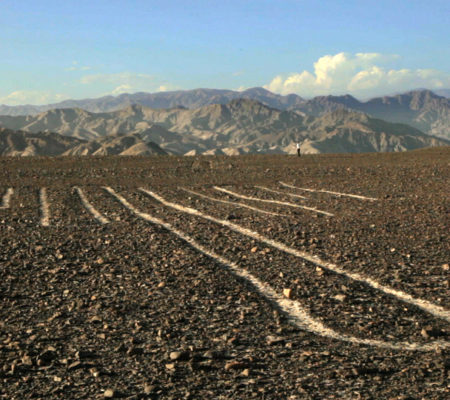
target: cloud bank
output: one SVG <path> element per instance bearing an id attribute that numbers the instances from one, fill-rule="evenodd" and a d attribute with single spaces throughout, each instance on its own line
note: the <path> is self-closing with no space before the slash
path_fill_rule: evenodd
<path id="1" fill-rule="evenodd" d="M 57 94 L 50 92 L 42 91 L 38 91 L 18 90 L 12 92 L 6 96 L 0 97 L 0 104 L 7 104 L 13 106 L 18 105 L 31 104 L 35 105 L 44 104 L 56 103 L 65 100 L 69 98 L 69 96 L 62 94 Z"/>
<path id="2" fill-rule="evenodd" d="M 387 63 L 400 58 L 395 55 L 385 55 L 377 53 L 357 53 L 353 55 L 343 52 L 333 55 L 326 55 L 318 59 L 314 64 L 314 72 L 305 71 L 284 76 L 280 75 L 273 78 L 271 82 L 263 87 L 273 92 L 281 94 L 295 93 L 304 97 L 312 97 L 320 95 L 335 95 L 350 94 L 360 98 L 366 98 L 401 92 L 419 88 L 437 89 L 450 87 L 450 74 L 431 69 L 389 69 L 384 67 Z"/>

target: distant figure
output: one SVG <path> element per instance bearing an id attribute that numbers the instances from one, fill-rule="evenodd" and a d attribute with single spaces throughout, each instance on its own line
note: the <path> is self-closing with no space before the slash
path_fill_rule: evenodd
<path id="1" fill-rule="evenodd" d="M 300 151 L 300 144 L 298 141 L 296 145 L 297 150 L 297 154 L 299 158 L 301 154 Z"/>

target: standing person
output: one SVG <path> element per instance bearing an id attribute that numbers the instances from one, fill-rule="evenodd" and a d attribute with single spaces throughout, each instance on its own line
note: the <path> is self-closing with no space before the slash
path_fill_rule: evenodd
<path id="1" fill-rule="evenodd" d="M 298 141 L 296 145 L 297 150 L 297 154 L 299 158 L 301 154 L 300 151 L 300 144 Z"/>

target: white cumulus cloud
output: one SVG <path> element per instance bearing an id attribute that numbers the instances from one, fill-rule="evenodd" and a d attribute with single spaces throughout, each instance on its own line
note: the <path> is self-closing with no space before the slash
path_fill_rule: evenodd
<path id="1" fill-rule="evenodd" d="M 113 95 L 117 95 L 125 93 L 131 93 L 129 92 L 133 89 L 132 88 L 130 85 L 126 84 L 123 84 L 116 87 L 116 88 L 112 90 L 111 94 Z"/>
<path id="2" fill-rule="evenodd" d="M 342 52 L 334 55 L 326 55 L 320 58 L 314 63 L 312 72 L 307 70 L 285 76 L 280 75 L 273 78 L 271 82 L 263 87 L 276 93 L 285 94 L 295 93 L 305 97 L 311 97 L 319 95 L 327 95 L 331 94 L 338 95 L 349 93 L 357 97 L 364 98 L 406 91 L 418 88 L 425 88 L 434 89 L 450 87 L 450 74 L 431 69 L 389 69 L 384 66 L 391 61 L 400 59 L 398 55 L 385 55 L 378 53 L 357 53 L 353 55 Z"/>
<path id="3" fill-rule="evenodd" d="M 0 104 L 5 104 L 13 106 L 16 105 L 22 105 L 26 104 L 39 105 L 59 102 L 65 100 L 69 98 L 69 96 L 63 94 L 59 94 L 50 92 L 40 91 L 34 91 L 18 90 L 12 92 L 6 96 L 0 97 Z"/>

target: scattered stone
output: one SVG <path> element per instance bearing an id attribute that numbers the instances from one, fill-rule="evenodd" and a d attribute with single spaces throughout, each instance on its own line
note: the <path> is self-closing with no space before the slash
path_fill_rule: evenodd
<path id="1" fill-rule="evenodd" d="M 290 299 L 292 296 L 292 289 L 288 288 L 284 288 L 286 289 L 283 289 L 283 294 L 286 298 Z"/>
<path id="2" fill-rule="evenodd" d="M 269 335 L 269 336 L 266 337 L 266 341 L 268 345 L 273 345 L 280 344 L 285 342 L 285 339 L 283 338 L 282 337 Z"/>
<path id="3" fill-rule="evenodd" d="M 33 364 L 32 358 L 28 355 L 25 354 L 22 358 L 21 360 L 23 365 L 32 366 Z"/>
<path id="4" fill-rule="evenodd" d="M 75 353 L 75 357 L 80 360 L 92 358 L 96 358 L 97 356 L 97 354 L 95 352 L 87 350 L 80 350 Z"/>
<path id="5" fill-rule="evenodd" d="M 71 371 L 83 368 L 84 366 L 84 364 L 80 361 L 76 361 L 68 365 L 67 369 L 70 371 Z"/>
<path id="6" fill-rule="evenodd" d="M 244 369 L 248 367 L 248 363 L 247 362 L 237 361 L 230 361 L 225 364 L 225 369 L 226 371 L 233 370 L 240 370 Z"/>
<path id="7" fill-rule="evenodd" d="M 169 356 L 170 360 L 177 361 L 185 361 L 189 359 L 189 352 L 183 351 L 174 351 L 169 354 Z"/>
<path id="8" fill-rule="evenodd" d="M 106 398 L 113 398 L 117 396 L 117 392 L 113 389 L 106 389 L 103 394 L 103 397 Z"/>
<path id="9" fill-rule="evenodd" d="M 346 295 L 342 294 L 338 294 L 334 296 L 333 297 L 333 298 L 341 302 L 345 301 L 346 297 Z"/>

